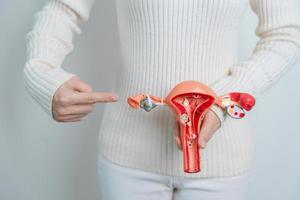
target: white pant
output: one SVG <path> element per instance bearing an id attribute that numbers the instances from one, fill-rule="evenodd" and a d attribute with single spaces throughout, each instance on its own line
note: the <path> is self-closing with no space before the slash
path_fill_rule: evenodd
<path id="1" fill-rule="evenodd" d="M 189 178 L 168 176 L 120 166 L 109 161 L 102 156 L 99 156 L 98 163 L 98 170 L 101 198 L 101 200 L 243 200 L 247 199 L 246 195 L 249 184 L 253 178 L 253 170 L 241 175 L 231 177 L 217 178 Z"/>

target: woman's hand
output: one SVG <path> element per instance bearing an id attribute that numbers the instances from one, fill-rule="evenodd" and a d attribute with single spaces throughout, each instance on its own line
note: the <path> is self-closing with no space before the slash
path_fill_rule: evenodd
<path id="1" fill-rule="evenodd" d="M 215 113 L 211 110 L 209 110 L 206 114 L 201 125 L 200 132 L 200 136 L 198 142 L 200 148 L 205 148 L 208 142 L 212 137 L 214 135 L 215 131 L 219 129 L 221 125 L 221 123 L 219 119 Z M 182 147 L 180 139 L 180 126 L 178 122 L 176 121 L 175 125 L 177 130 L 177 134 L 174 138 L 178 147 L 182 150 Z"/>
<path id="2" fill-rule="evenodd" d="M 79 121 L 85 116 L 92 111 L 96 103 L 103 103 L 114 102 L 118 100 L 118 96 L 111 93 L 93 92 L 92 88 L 87 84 L 78 78 L 79 77 L 74 76 L 58 88 L 53 97 L 52 104 L 52 114 L 54 119 L 59 122 L 72 122 Z"/>

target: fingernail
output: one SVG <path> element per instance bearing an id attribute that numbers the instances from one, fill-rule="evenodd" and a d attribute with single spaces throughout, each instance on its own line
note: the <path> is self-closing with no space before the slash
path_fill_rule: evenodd
<path id="1" fill-rule="evenodd" d="M 114 100 L 118 100 L 119 98 L 119 96 L 118 95 L 115 95 L 111 96 L 111 99 Z"/>
<path id="2" fill-rule="evenodd" d="M 205 148 L 207 143 L 204 141 L 200 141 L 200 146 L 203 148 Z"/>

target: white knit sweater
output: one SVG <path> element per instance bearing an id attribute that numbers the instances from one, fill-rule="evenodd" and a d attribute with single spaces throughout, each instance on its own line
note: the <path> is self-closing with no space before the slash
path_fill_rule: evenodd
<path id="1" fill-rule="evenodd" d="M 141 92 L 145 92 L 161 97 L 165 97 L 173 86 L 184 80 L 197 80 L 208 84 L 220 95 L 233 91 L 247 92 L 253 94 L 257 98 L 264 91 L 275 83 L 297 60 L 300 54 L 300 18 L 295 0 L 236 0 L 116 0 L 121 51 L 122 55 L 122 67 L 118 75 L 118 80 L 113 91 L 120 96 L 120 100 L 115 103 L 105 105 L 104 116 L 101 125 L 99 143 L 99 152 L 106 156 L 110 160 L 118 164 L 148 171 L 177 176 L 196 177 L 213 177 L 230 176 L 242 173 L 253 167 L 255 160 L 252 130 L 249 125 L 247 117 L 241 120 L 237 120 L 224 116 L 223 112 L 216 107 L 213 108 L 222 122 L 222 126 L 210 141 L 206 149 L 201 151 L 202 172 L 194 174 L 188 174 L 183 172 L 182 152 L 176 146 L 172 136 L 177 132 L 172 128 L 175 119 L 173 111 L 166 107 L 159 107 L 148 113 L 142 110 L 133 110 L 127 103 L 127 97 Z M 80 24 L 88 19 L 93 0 L 53 0 L 48 2 L 37 15 L 35 24 L 32 30 L 28 35 L 28 58 L 24 71 L 26 85 L 31 95 L 44 109 L 51 117 L 51 104 L 53 95 L 58 87 L 74 75 L 61 68 L 65 56 L 73 50 L 73 37 L 81 33 Z M 238 61 L 238 35 L 244 12 L 249 2 L 253 11 L 257 14 L 259 21 L 255 32 L 260 38 L 250 57 L 246 60 Z"/>

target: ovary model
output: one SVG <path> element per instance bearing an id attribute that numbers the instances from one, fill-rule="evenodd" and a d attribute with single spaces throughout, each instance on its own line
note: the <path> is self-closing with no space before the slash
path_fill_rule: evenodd
<path id="1" fill-rule="evenodd" d="M 211 88 L 201 82 L 189 80 L 190 81 L 184 81 L 176 85 L 165 98 L 161 98 L 148 94 L 140 93 L 134 96 L 128 96 L 128 103 L 133 109 L 141 108 L 148 112 L 159 105 L 167 105 L 176 113 L 176 119 L 180 125 L 180 140 L 182 145 L 183 157 L 183 165 L 185 173 L 196 173 L 200 171 L 200 149 L 198 145 L 198 141 L 202 121 L 205 115 L 211 106 L 215 104 L 225 110 L 228 115 L 234 118 L 239 119 L 245 117 L 245 110 L 250 111 L 255 104 L 255 98 L 249 94 L 246 93 L 234 92 L 218 97 Z"/>

